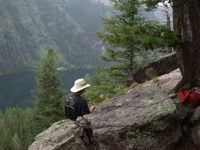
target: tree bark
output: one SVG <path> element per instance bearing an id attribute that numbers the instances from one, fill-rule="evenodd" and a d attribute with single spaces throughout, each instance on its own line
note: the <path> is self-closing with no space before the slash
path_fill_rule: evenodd
<path id="1" fill-rule="evenodd" d="M 179 31 L 179 35 L 182 43 L 175 47 L 177 54 L 179 65 L 183 78 L 174 90 L 175 92 L 182 90 L 190 88 L 197 86 L 197 87 L 200 86 L 200 0 L 174 0 L 173 6 L 174 18 L 174 27 Z"/>

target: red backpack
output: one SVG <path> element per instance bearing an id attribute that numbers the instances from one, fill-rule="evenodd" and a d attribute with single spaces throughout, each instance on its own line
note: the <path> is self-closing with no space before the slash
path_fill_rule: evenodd
<path id="1" fill-rule="evenodd" d="M 197 93 L 193 91 L 180 91 L 182 92 L 178 93 L 178 97 L 179 95 L 181 99 L 180 98 L 180 103 L 188 102 L 190 104 L 195 107 L 199 106 L 200 104 L 200 94 Z"/>

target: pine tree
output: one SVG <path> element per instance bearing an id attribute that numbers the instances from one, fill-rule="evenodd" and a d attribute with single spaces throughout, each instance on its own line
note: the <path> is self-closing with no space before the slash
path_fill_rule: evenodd
<path id="1" fill-rule="evenodd" d="M 115 97 L 119 96 L 119 95 L 123 94 L 123 90 L 124 86 L 115 82 L 114 81 L 108 74 L 105 70 L 98 67 L 95 72 L 91 75 L 86 77 L 86 81 L 87 79 L 89 84 L 90 82 L 91 86 L 89 89 L 88 88 L 84 94 L 84 98 L 85 96 L 90 105 L 96 105 L 103 102 L 104 101 L 108 101 Z"/>
<path id="2" fill-rule="evenodd" d="M 13 149 L 12 137 L 11 130 L 7 128 L 4 128 L 2 135 L 1 133 L 2 140 L 0 142 L 0 147 L 1 145 L 0 149 L 3 150 L 13 150 L 14 148 Z"/>
<path id="3" fill-rule="evenodd" d="M 179 34 L 178 37 L 180 40 L 180 42 L 174 46 L 174 48 L 177 54 L 178 61 L 182 75 L 182 79 L 179 83 L 174 90 L 176 92 L 194 87 L 199 87 L 200 85 L 199 72 L 200 74 L 200 58 L 199 60 L 200 52 L 200 29 L 199 31 L 200 25 L 199 21 L 200 19 L 200 12 L 199 14 L 200 6 L 200 1 L 198 0 L 143 0 L 143 1 L 149 8 L 150 9 L 155 8 L 159 2 L 168 3 L 172 4 L 173 12 L 173 16 L 174 26 L 175 30 L 177 30 Z"/>
<path id="4" fill-rule="evenodd" d="M 36 92 L 37 99 L 35 103 L 35 114 L 36 132 L 39 132 L 50 126 L 53 123 L 63 118 L 64 118 L 63 107 L 63 102 L 64 94 L 63 90 L 59 88 L 61 82 L 59 78 L 59 74 L 56 69 L 57 69 L 57 56 L 54 52 L 53 49 L 49 49 L 48 52 L 47 56 L 38 63 L 37 68 L 37 83 L 39 87 L 39 88 Z"/>
<path id="5" fill-rule="evenodd" d="M 104 25 L 103 32 L 97 32 L 98 37 L 102 39 L 105 42 L 109 44 L 109 48 L 107 49 L 105 55 L 101 57 L 103 60 L 115 62 L 109 69 L 111 74 L 118 80 L 124 79 L 128 82 L 129 78 L 132 74 L 136 68 L 138 68 L 142 60 L 144 60 L 142 56 L 145 50 L 147 52 L 150 50 L 155 49 L 159 47 L 169 46 L 174 44 L 174 40 L 172 40 L 173 32 L 164 25 L 159 25 L 153 22 L 146 21 L 138 14 L 141 4 L 139 0 L 111 0 L 114 5 L 114 14 L 111 18 L 107 19 L 103 19 Z"/>

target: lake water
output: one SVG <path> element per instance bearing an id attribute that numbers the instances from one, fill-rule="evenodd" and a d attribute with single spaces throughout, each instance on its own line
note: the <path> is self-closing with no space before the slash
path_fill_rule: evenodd
<path id="1" fill-rule="evenodd" d="M 36 76 L 35 72 L 31 71 L 22 71 L 24 72 L 19 72 L 11 74 L 4 75 L 0 75 L 0 110 L 2 110 L 6 108 L 7 107 L 11 107 L 15 106 L 24 107 L 31 106 L 33 101 L 34 101 L 33 91 L 37 89 L 36 80 Z M 79 78 L 83 78 L 86 74 L 92 74 L 94 71 L 94 69 L 75 69 L 71 70 L 61 71 L 61 78 L 63 83 L 62 87 L 67 89 L 69 90 L 73 85 L 75 80 Z"/>

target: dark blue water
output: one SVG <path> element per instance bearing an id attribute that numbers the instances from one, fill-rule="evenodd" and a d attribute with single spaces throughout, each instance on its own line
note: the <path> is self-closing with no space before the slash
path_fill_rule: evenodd
<path id="1" fill-rule="evenodd" d="M 0 110 L 2 110 L 6 108 L 7 107 L 11 107 L 15 106 L 24 107 L 31 106 L 34 100 L 33 91 L 37 89 L 36 80 L 36 76 L 35 72 L 31 71 L 26 71 L 22 72 L 19 72 L 11 74 L 5 75 L 0 75 Z M 83 78 L 86 74 L 92 74 L 94 71 L 94 69 L 75 69 L 73 70 L 62 71 L 61 74 L 61 78 L 63 83 L 61 87 L 69 90 L 73 85 L 75 80 L 79 78 Z"/>

